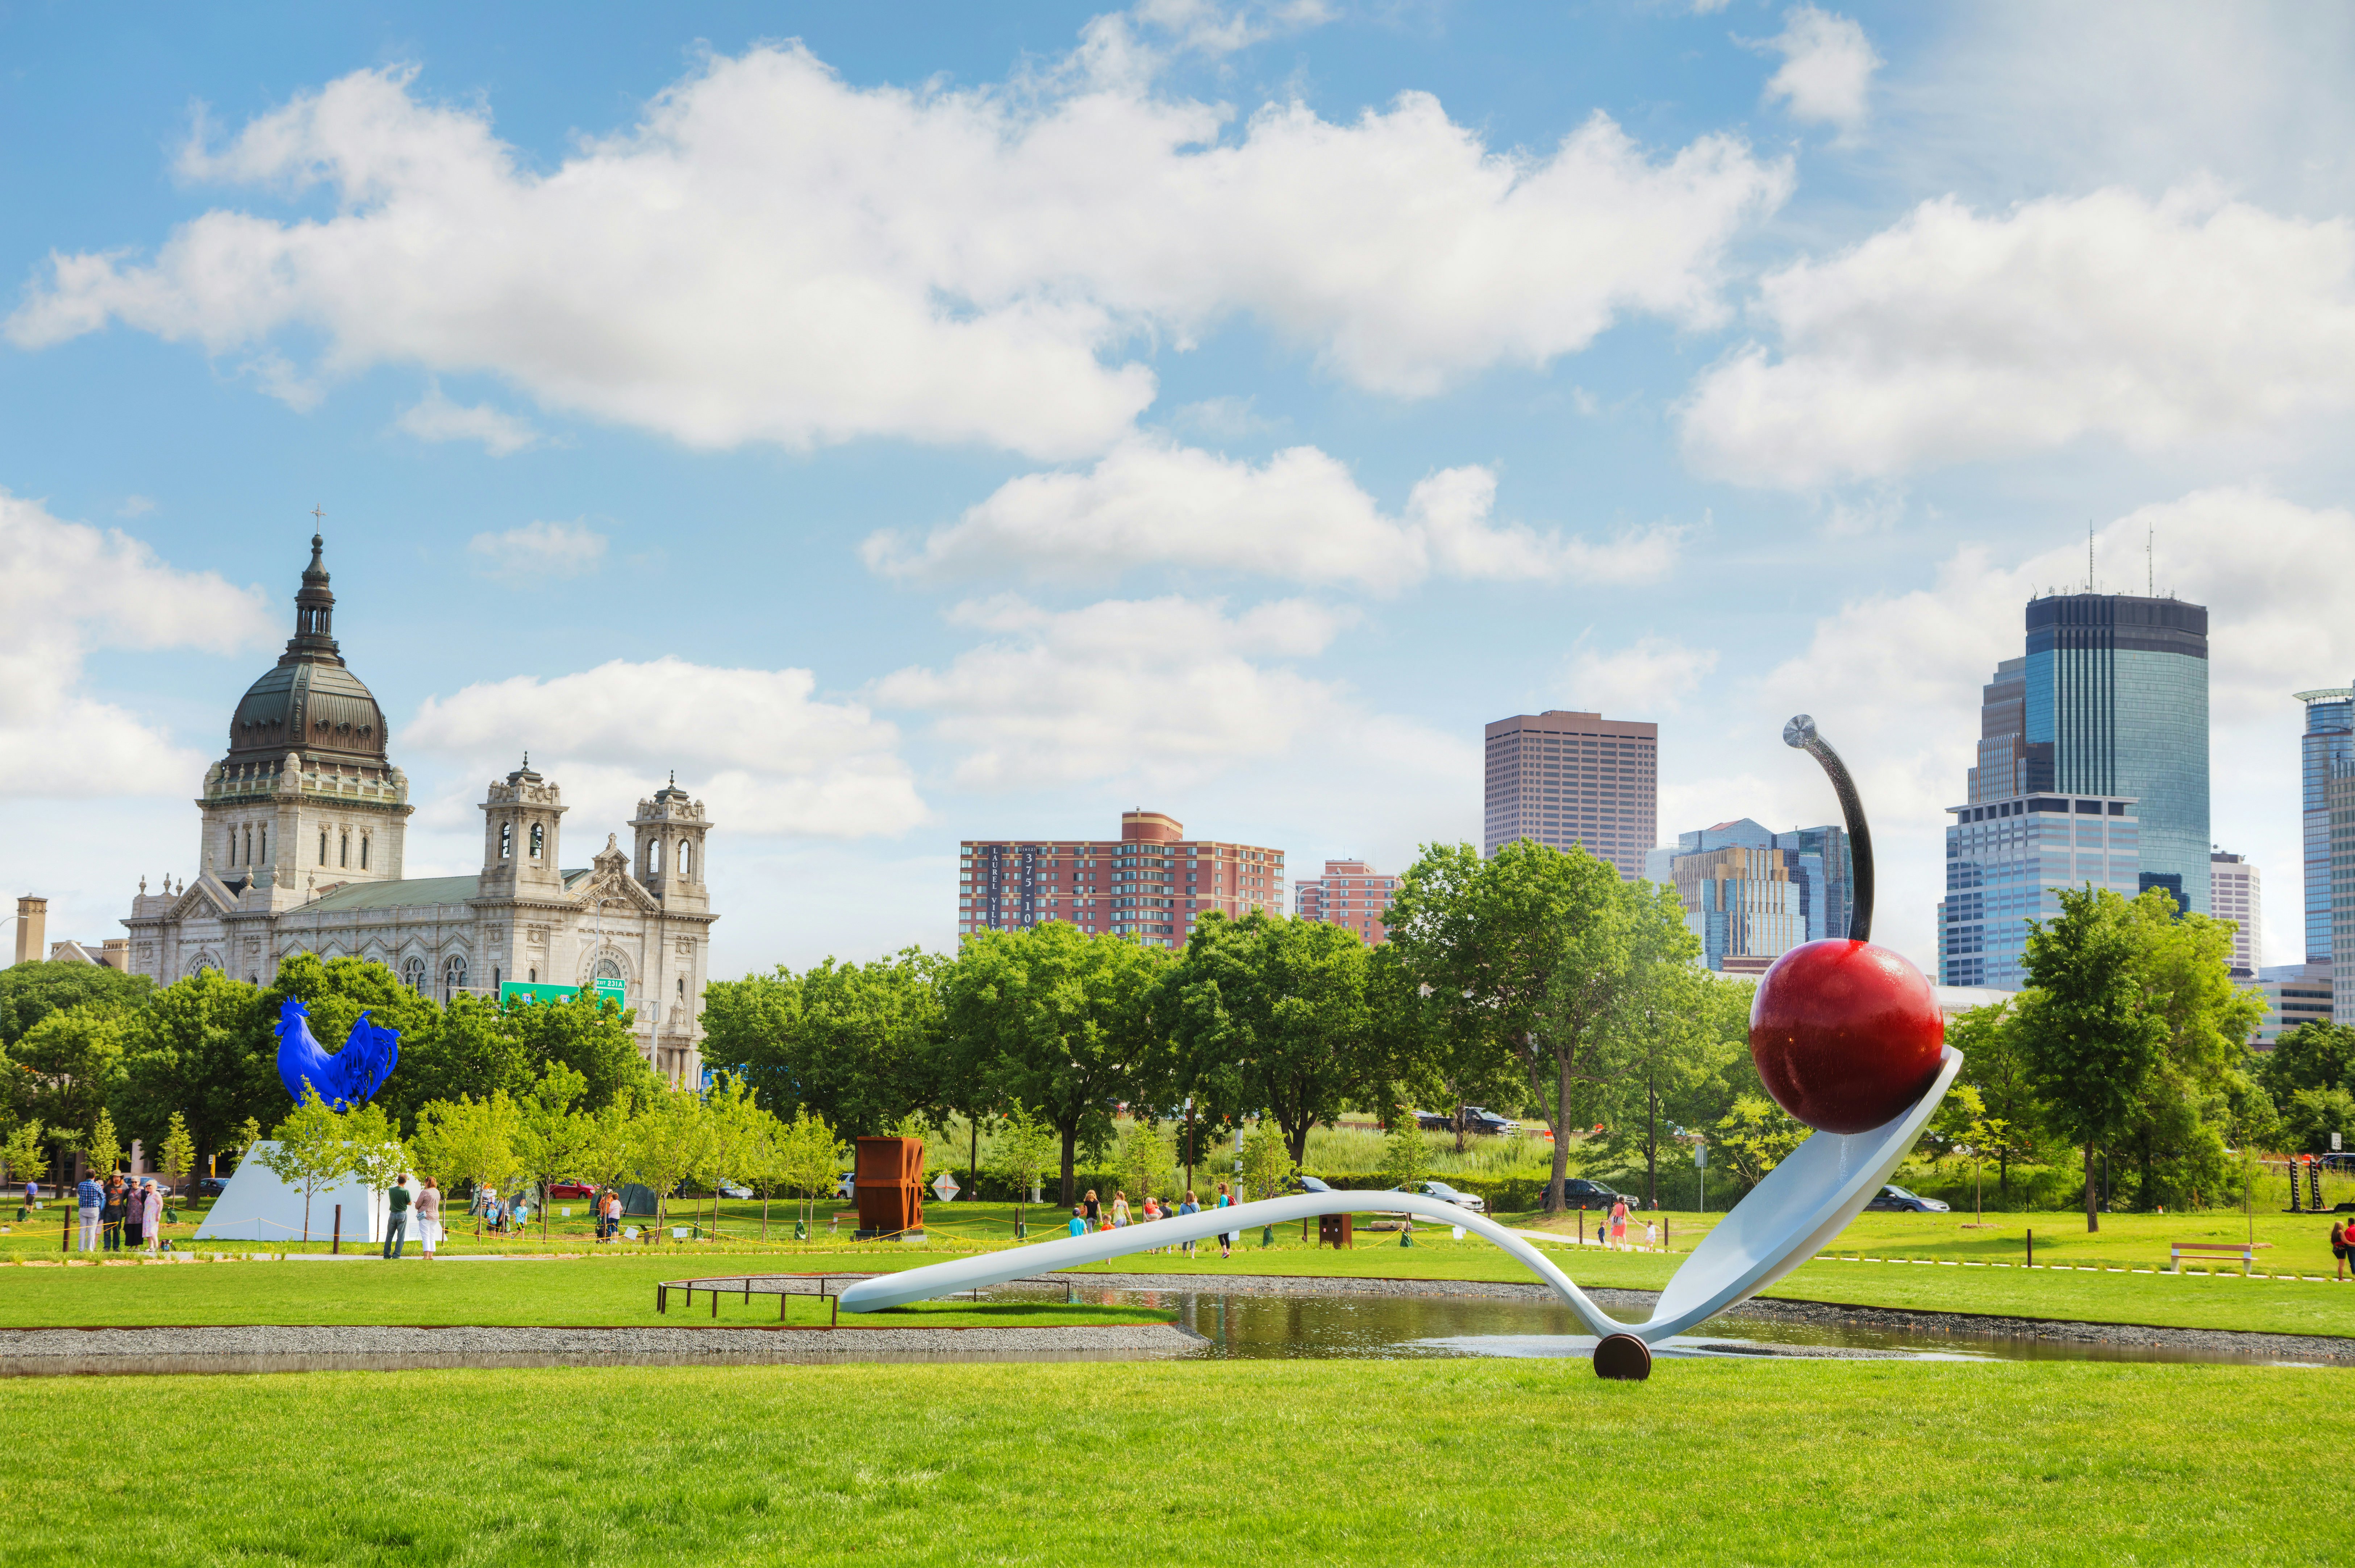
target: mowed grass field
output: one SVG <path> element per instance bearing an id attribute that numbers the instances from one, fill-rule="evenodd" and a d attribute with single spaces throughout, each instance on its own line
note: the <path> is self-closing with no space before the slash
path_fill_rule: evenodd
<path id="1" fill-rule="evenodd" d="M 1664 1361 L 1645 1384 L 1600 1383 L 1582 1361 L 1445 1361 L 496 1371 L 0 1382 L 0 1444 L 19 1456 L 0 1553 L 6 1563 L 272 1564 L 1136 1563 L 2337 1563 L 2346 1530 L 2305 1458 L 2345 1407 L 2344 1374 L 2299 1369 L 2135 1365 Z M 124 1456 L 167 1459 L 170 1482 Z"/>

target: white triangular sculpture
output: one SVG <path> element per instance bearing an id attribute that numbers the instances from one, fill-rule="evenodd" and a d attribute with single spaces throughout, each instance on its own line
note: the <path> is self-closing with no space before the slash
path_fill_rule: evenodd
<path id="1" fill-rule="evenodd" d="M 278 1146 L 272 1140 L 260 1140 L 247 1150 L 196 1234 L 196 1241 L 242 1240 L 271 1244 L 302 1240 L 305 1234 L 304 1192 L 284 1181 L 261 1162 L 261 1154 Z M 347 1177 L 342 1183 L 319 1189 L 310 1196 L 308 1234 L 313 1241 L 328 1241 L 336 1232 L 336 1206 L 342 1205 L 341 1238 L 352 1245 L 382 1242 L 387 1213 L 387 1197 Z"/>

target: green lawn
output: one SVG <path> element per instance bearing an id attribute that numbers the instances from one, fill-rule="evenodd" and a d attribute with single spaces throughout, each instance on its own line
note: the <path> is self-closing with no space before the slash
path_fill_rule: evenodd
<path id="1" fill-rule="evenodd" d="M 706 1271 L 678 1268 L 676 1261 L 632 1257 L 580 1261 L 526 1261 L 416 1265 L 280 1263 L 9 1271 L 0 1296 L 0 1327 L 243 1324 L 551 1325 L 571 1326 L 708 1325 L 713 1321 L 709 1295 L 698 1292 L 691 1313 L 675 1293 L 666 1318 L 655 1310 L 655 1283 Z M 921 1317 L 923 1327 L 1012 1326 L 1172 1321 L 1171 1311 L 1134 1306 L 1078 1306 L 1044 1302 L 924 1303 L 907 1311 L 858 1315 L 859 1327 L 891 1327 Z M 775 1324 L 778 1299 L 755 1294 L 750 1301 L 721 1296 L 717 1320 L 723 1324 Z M 826 1304 L 804 1298 L 787 1303 L 787 1322 L 809 1325 L 827 1321 Z M 795 1272 L 814 1266 L 807 1259 L 771 1260 Z M 865 1261 L 846 1256 L 837 1266 L 865 1272 Z"/>
<path id="2" fill-rule="evenodd" d="M 1601 1383 L 1582 1362 L 1449 1361 L 492 1371 L 0 1382 L 0 1444 L 42 1461 L 16 1470 L 0 1560 L 14 1563 L 1496 1563 L 1841 1564 L 2343 1561 L 2345 1527 L 2304 1461 L 2346 1404 L 2344 1375 L 2307 1370 L 2078 1363 L 1663 1362 L 1646 1384 Z M 169 1484 L 122 1457 L 161 1442 L 169 1448 Z"/>

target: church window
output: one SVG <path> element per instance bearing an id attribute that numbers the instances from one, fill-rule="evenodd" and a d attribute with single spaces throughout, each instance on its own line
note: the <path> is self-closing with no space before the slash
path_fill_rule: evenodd
<path id="1" fill-rule="evenodd" d="M 411 990 L 421 993 L 425 990 L 427 970 L 425 961 L 421 958 L 413 956 L 404 960 L 402 968 L 402 982 Z"/>
<path id="2" fill-rule="evenodd" d="M 535 966 L 527 970 L 527 983 L 537 984 L 537 970 Z"/>
<path id="3" fill-rule="evenodd" d="M 593 972 L 594 978 L 619 980 L 624 977 L 617 959 L 609 956 L 599 959 Z"/>
<path id="4" fill-rule="evenodd" d="M 495 966 L 493 977 L 492 994 L 496 1000 L 502 988 L 502 970 L 498 966 Z"/>
<path id="5" fill-rule="evenodd" d="M 545 829 L 543 824 L 536 823 L 531 826 L 529 840 L 529 851 L 531 858 L 541 858 L 543 853 Z"/>
<path id="6" fill-rule="evenodd" d="M 693 874 L 693 846 L 690 840 L 682 839 L 677 851 L 677 872 L 681 878 L 691 878 Z"/>
<path id="7" fill-rule="evenodd" d="M 350 851 L 350 833 L 346 831 L 340 834 L 338 845 L 338 867 L 348 866 Z"/>
<path id="8" fill-rule="evenodd" d="M 268 837 L 268 829 L 266 825 L 261 831 L 260 842 L 261 845 L 260 853 L 261 860 L 266 863 L 269 860 Z"/>
<path id="9" fill-rule="evenodd" d="M 648 841 L 646 848 L 647 859 L 646 868 L 648 875 L 659 875 L 662 869 L 662 842 L 658 837 Z"/>
<path id="10" fill-rule="evenodd" d="M 446 1004 L 465 989 L 467 975 L 467 965 L 463 956 L 453 955 L 444 961 L 442 1001 Z"/>
<path id="11" fill-rule="evenodd" d="M 320 832 L 319 837 L 318 863 L 323 866 L 327 863 L 328 847 L 328 832 L 323 828 Z"/>
<path id="12" fill-rule="evenodd" d="M 369 835 L 363 833 L 360 840 L 360 856 L 359 864 L 362 869 L 368 869 L 369 862 Z"/>
<path id="13" fill-rule="evenodd" d="M 498 857 L 502 860 L 511 859 L 512 855 L 513 823 L 502 823 L 499 830 L 498 847 Z"/>

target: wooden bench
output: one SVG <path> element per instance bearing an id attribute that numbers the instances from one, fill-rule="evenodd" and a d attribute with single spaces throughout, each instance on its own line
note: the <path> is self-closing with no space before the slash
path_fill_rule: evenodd
<path id="1" fill-rule="evenodd" d="M 2170 1270 L 2179 1274 L 2182 1272 L 2182 1263 L 2187 1255 L 2197 1259 L 2223 1260 L 2237 1258 L 2245 1276 L 2254 1260 L 2254 1250 L 2271 1244 L 2194 1244 L 2170 1243 Z"/>

